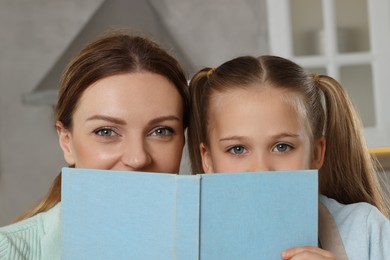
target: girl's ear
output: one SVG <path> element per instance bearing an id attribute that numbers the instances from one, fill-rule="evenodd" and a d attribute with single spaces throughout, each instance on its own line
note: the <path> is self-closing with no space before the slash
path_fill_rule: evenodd
<path id="1" fill-rule="evenodd" d="M 323 136 L 318 140 L 317 140 L 314 146 L 312 163 L 311 168 L 314 169 L 320 169 L 322 166 L 324 162 L 325 153 L 326 149 L 326 141 L 324 136 Z"/>
<path id="2" fill-rule="evenodd" d="M 205 143 L 201 143 L 200 146 L 200 150 L 202 161 L 203 171 L 206 173 L 213 173 L 213 165 L 210 153 L 208 149 L 204 144 Z"/>
<path id="3" fill-rule="evenodd" d="M 55 127 L 56 125 L 56 129 L 59 139 L 59 143 L 62 150 L 63 150 L 64 156 L 65 161 L 70 165 L 74 165 L 75 164 L 75 160 L 72 152 L 71 145 L 71 135 L 70 131 L 63 126 L 62 122 L 58 121 L 57 121 Z"/>

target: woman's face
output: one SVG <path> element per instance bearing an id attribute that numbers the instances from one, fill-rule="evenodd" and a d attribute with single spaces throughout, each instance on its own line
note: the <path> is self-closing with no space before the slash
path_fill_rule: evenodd
<path id="1" fill-rule="evenodd" d="M 282 90 L 269 87 L 265 88 L 255 85 L 244 89 L 237 88 L 227 92 L 213 94 L 210 101 L 208 134 L 209 138 L 209 146 L 201 145 L 203 168 L 206 173 L 239 172 L 273 171 L 280 170 L 300 170 L 314 168 L 318 169 L 322 163 L 324 148 L 324 140 L 316 142 L 313 149 L 306 123 L 289 102 L 286 102 L 286 94 Z"/>
<path id="2" fill-rule="evenodd" d="M 86 89 L 79 100 L 73 115 L 73 129 L 65 129 L 59 121 L 56 125 L 60 143 L 66 162 L 78 168 L 113 170 L 142 171 L 172 173 L 178 173 L 184 144 L 183 113 L 182 97 L 171 82 L 161 75 L 147 72 L 131 73 L 106 77 L 94 83 Z"/>

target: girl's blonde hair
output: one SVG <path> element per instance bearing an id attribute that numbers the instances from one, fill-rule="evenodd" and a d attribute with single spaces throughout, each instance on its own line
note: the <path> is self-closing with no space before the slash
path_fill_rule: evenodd
<path id="1" fill-rule="evenodd" d="M 60 121 L 66 129 L 72 130 L 72 119 L 79 100 L 84 91 L 95 82 L 103 78 L 114 75 L 144 71 L 159 74 L 171 81 L 181 96 L 183 104 L 183 119 L 184 128 L 188 127 L 189 119 L 189 97 L 187 79 L 183 70 L 179 62 L 153 41 L 144 37 L 132 35 L 125 31 L 111 31 L 101 37 L 88 45 L 70 62 L 62 77 L 55 111 L 56 115 L 56 121 Z M 61 201 L 61 172 L 55 179 L 51 188 L 48 193 L 36 207 L 19 217 L 16 221 L 22 220 L 48 210 Z"/>
<path id="2" fill-rule="evenodd" d="M 326 140 L 326 149 L 323 167 L 319 171 L 319 192 L 344 204 L 360 202 L 366 202 L 375 206 L 385 215 L 389 217 L 389 208 L 377 177 L 380 166 L 369 154 L 362 132 L 362 123 L 347 94 L 336 80 L 328 76 L 311 74 L 298 65 L 291 61 L 277 56 L 262 56 L 257 58 L 249 56 L 242 56 L 229 61 L 214 69 L 208 68 L 203 69 L 194 75 L 190 83 L 191 109 L 191 118 L 188 133 L 188 142 L 192 173 L 203 173 L 202 162 L 200 154 L 200 143 L 208 144 L 209 107 L 210 97 L 216 93 L 226 91 L 233 88 L 244 88 L 253 87 L 254 83 L 261 83 L 256 85 L 260 87 L 265 86 L 284 89 L 299 99 L 304 108 L 311 134 L 312 143 L 325 135 Z"/>

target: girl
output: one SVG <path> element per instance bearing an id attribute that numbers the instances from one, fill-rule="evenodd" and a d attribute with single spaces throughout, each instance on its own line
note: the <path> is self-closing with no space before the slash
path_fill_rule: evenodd
<path id="1" fill-rule="evenodd" d="M 206 68 L 195 74 L 190 83 L 190 91 L 192 106 L 192 115 L 188 132 L 189 149 L 193 173 L 207 173 L 286 170 L 319 169 L 320 208 L 325 205 L 324 210 L 319 210 L 321 231 L 323 215 L 330 211 L 331 220 L 336 223 L 341 239 L 337 246 L 344 247 L 348 259 L 385 259 L 390 257 L 390 233 L 389 210 L 380 189 L 376 175 L 376 170 L 365 145 L 362 135 L 360 121 L 347 95 L 336 81 L 329 77 L 310 74 L 293 62 L 279 57 L 265 56 L 257 58 L 246 56 L 231 60 L 214 69 Z M 320 235 L 320 248 L 306 247 L 290 249 L 282 253 L 283 259 L 334 259 L 333 247 L 328 247 L 329 242 L 334 243 L 336 236 L 326 241 Z M 337 256 L 341 259 L 344 252 Z"/>
<path id="2" fill-rule="evenodd" d="M 155 43 L 147 39 L 122 33 L 112 33 L 88 45 L 71 61 L 62 78 L 56 109 L 56 127 L 60 144 L 66 161 L 70 167 L 112 170 L 140 171 L 178 173 L 184 144 L 184 131 L 188 125 L 189 103 L 187 81 L 182 69 L 178 62 Z M 21 217 L 19 222 L 0 229 L 0 259 L 60 259 L 61 223 L 60 219 L 61 197 L 61 172 L 55 180 L 50 191 L 38 206 Z"/>

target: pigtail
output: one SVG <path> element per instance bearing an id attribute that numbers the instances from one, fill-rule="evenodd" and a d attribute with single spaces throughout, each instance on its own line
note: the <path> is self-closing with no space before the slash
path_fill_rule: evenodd
<path id="1" fill-rule="evenodd" d="M 193 174 L 204 173 L 202 165 L 202 162 L 200 150 L 200 144 L 206 141 L 205 139 L 207 138 L 206 129 L 202 129 L 208 124 L 203 122 L 208 119 L 202 116 L 207 114 L 203 111 L 206 109 L 206 104 L 203 104 L 204 97 L 205 93 L 208 83 L 208 79 L 211 77 L 214 70 L 210 68 L 204 68 L 194 75 L 191 80 L 189 90 L 190 90 L 191 110 L 191 117 L 187 133 L 189 137 L 188 142 L 189 153 L 191 160 L 191 168 Z"/>
<path id="2" fill-rule="evenodd" d="M 376 175 L 377 168 L 368 151 L 362 131 L 362 123 L 348 95 L 343 89 L 337 81 L 330 77 L 321 75 L 314 83 L 321 89 L 324 94 L 326 102 L 326 110 L 327 119 L 325 125 L 326 148 L 324 164 L 319 173 L 320 192 L 323 194 L 345 204 L 360 202 L 367 202 L 377 207 L 384 215 L 389 216 L 384 197 Z"/>

